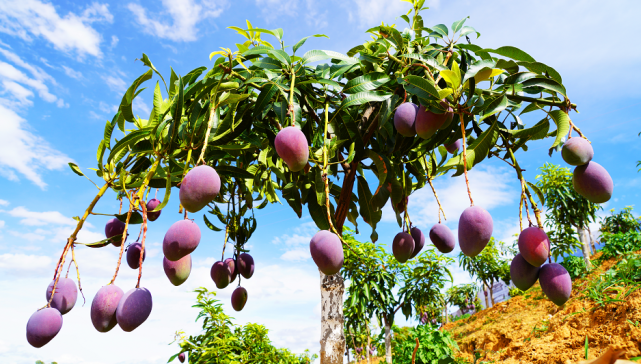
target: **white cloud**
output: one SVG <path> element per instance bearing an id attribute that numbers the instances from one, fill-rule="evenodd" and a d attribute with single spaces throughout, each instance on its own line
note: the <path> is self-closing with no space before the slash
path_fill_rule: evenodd
<path id="1" fill-rule="evenodd" d="M 43 189 L 47 186 L 41 175 L 42 170 L 59 170 L 72 160 L 64 154 L 54 149 L 42 138 L 32 133 L 26 124 L 26 120 L 19 116 L 16 112 L 0 103 L 0 113 L 3 119 L 0 125 L 0 174 L 11 180 L 19 180 L 16 171 L 38 186 Z"/>
<path id="2" fill-rule="evenodd" d="M 0 271 L 5 275 L 12 275 L 21 276 L 26 273 L 44 273 L 48 271 L 53 263 L 51 258 L 47 256 L 43 256 L 19 254 L 2 254 L 0 257 Z"/>
<path id="3" fill-rule="evenodd" d="M 15 64 L 27 70 L 32 74 L 35 79 L 42 81 L 49 81 L 54 84 L 56 84 L 54 78 L 45 72 L 41 68 L 32 65 L 22 60 L 19 56 L 14 53 L 0 47 L 0 52 L 6 59 Z"/>
<path id="4" fill-rule="evenodd" d="M 83 77 L 82 73 L 71 68 L 63 65 L 62 68 L 63 68 L 66 75 L 75 79 L 80 79 Z"/>
<path id="5" fill-rule="evenodd" d="M 28 210 L 24 207 L 20 206 L 5 212 L 13 217 L 22 218 L 20 222 L 21 224 L 29 226 L 41 226 L 53 224 L 58 225 L 76 226 L 77 222 L 71 218 L 65 216 L 57 211 L 37 212 Z"/>
<path id="6" fill-rule="evenodd" d="M 102 101 L 100 101 L 99 105 L 99 109 L 103 112 L 109 114 L 116 113 L 118 110 L 118 105 L 111 105 L 111 106 L 106 103 Z"/>
<path id="7" fill-rule="evenodd" d="M 107 76 L 102 76 L 102 78 L 109 88 L 113 91 L 120 94 L 124 93 L 127 89 L 127 83 L 121 78 L 117 76 L 109 75 Z"/>
<path id="8" fill-rule="evenodd" d="M 110 48 L 114 48 L 118 43 L 119 42 L 119 38 L 117 36 L 113 35 L 112 34 Z"/>
<path id="9" fill-rule="evenodd" d="M 0 206 L 8 206 L 10 203 L 8 201 L 0 199 Z"/>
<path id="10" fill-rule="evenodd" d="M 102 40 L 100 34 L 90 25 L 95 22 L 113 22 L 113 17 L 106 4 L 92 3 L 80 15 L 70 12 L 62 17 L 52 3 L 35 0 L 5 0 L 0 3 L 0 32 L 15 36 L 27 41 L 32 41 L 33 37 L 41 37 L 53 44 L 54 48 L 69 53 L 74 51 L 81 57 L 87 54 L 94 56 L 101 56 L 100 45 Z"/>
<path id="11" fill-rule="evenodd" d="M 27 106 L 31 106 L 33 103 L 30 98 L 34 96 L 33 92 L 27 89 L 21 85 L 13 81 L 7 80 L 2 80 L 3 91 L 2 92 L 3 95 L 7 94 L 13 97 L 16 105 L 22 107 Z"/>
<path id="12" fill-rule="evenodd" d="M 281 256 L 281 259 L 288 261 L 303 261 L 309 259 L 311 256 L 309 249 L 299 248 L 301 249 L 296 249 L 290 250 L 285 253 Z"/>
<path id="13" fill-rule="evenodd" d="M 148 105 L 149 104 L 145 103 L 141 97 L 138 97 L 134 99 L 132 107 L 133 107 L 134 115 L 136 115 L 143 119 L 144 119 L 148 118 L 151 112 L 151 110 Z"/>
<path id="14" fill-rule="evenodd" d="M 390 17 L 390 15 L 397 16 L 406 12 L 411 8 L 411 4 L 399 1 L 379 0 L 353 0 L 353 4 L 349 3 L 345 6 L 349 7 L 348 13 L 350 18 L 357 17 L 360 27 L 372 27 L 378 25 L 380 25 L 381 19 L 386 19 Z M 425 2 L 424 6 L 434 7 L 438 5 L 439 0 L 429 0 Z M 354 6 L 356 14 L 352 13 Z"/>
<path id="15" fill-rule="evenodd" d="M 489 211 L 494 208 L 514 202 L 518 197 L 518 186 L 513 170 L 502 167 L 484 166 L 479 165 L 468 173 L 471 192 L 476 206 L 480 206 Z M 449 221 L 457 221 L 460 215 L 470 204 L 464 177 L 460 176 L 453 178 L 444 176 L 433 181 L 442 206 Z M 409 211 L 412 222 L 420 226 L 430 226 L 438 221 L 438 206 L 429 185 L 411 195 L 409 201 Z M 397 223 L 396 219 L 389 203 L 383 210 L 382 221 Z"/>
<path id="16" fill-rule="evenodd" d="M 3 228 L 5 225 L 5 221 L 1 220 L 0 221 L 0 228 Z"/>
<path id="17" fill-rule="evenodd" d="M 14 231 L 10 231 L 10 234 L 22 240 L 25 240 L 30 242 L 39 241 L 43 241 L 45 238 L 45 236 L 41 234 L 35 232 L 31 232 L 23 233 Z"/>
<path id="18" fill-rule="evenodd" d="M 159 19 L 166 18 L 166 16 L 148 16 L 148 11 L 143 6 L 133 3 L 128 4 L 128 9 L 135 15 L 137 22 L 145 33 L 166 39 L 177 41 L 195 41 L 198 37 L 197 24 L 204 19 L 219 17 L 226 5 L 226 1 L 222 0 L 215 1 L 209 0 L 162 0 L 164 11 L 173 21 L 172 25 Z"/>

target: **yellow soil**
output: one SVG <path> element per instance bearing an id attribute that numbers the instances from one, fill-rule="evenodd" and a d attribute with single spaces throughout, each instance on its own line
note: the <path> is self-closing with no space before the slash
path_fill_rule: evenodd
<path id="1" fill-rule="evenodd" d="M 560 308 L 545 298 L 538 283 L 527 292 L 529 297 L 519 296 L 497 304 L 466 319 L 447 324 L 443 328 L 451 333 L 461 349 L 460 355 L 472 364 L 474 351 L 478 349 L 483 357 L 479 362 L 522 363 L 575 363 L 585 359 L 584 343 L 587 334 L 589 345 L 589 358 L 593 359 L 606 352 L 608 348 L 623 350 L 622 359 L 641 356 L 641 313 L 638 309 L 641 305 L 641 291 L 637 290 L 628 297 L 626 301 L 595 309 L 595 303 L 585 299 L 582 294 L 591 279 L 595 278 L 617 262 L 613 260 L 605 262 L 587 277 L 573 282 L 573 292 L 569 301 Z"/>

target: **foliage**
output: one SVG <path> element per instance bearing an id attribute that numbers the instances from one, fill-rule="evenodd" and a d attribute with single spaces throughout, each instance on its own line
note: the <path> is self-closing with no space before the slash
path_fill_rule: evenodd
<path id="1" fill-rule="evenodd" d="M 396 364 L 410 364 L 412 356 L 416 343 L 416 337 L 419 341 L 419 347 L 416 354 L 415 364 L 438 364 L 455 363 L 453 356 L 454 350 L 458 350 L 458 347 L 448 331 L 439 331 L 436 325 L 427 325 L 419 325 L 415 328 L 409 327 L 404 327 L 400 328 L 394 325 L 394 338 L 392 342 L 392 347 L 394 362 Z"/>
<path id="2" fill-rule="evenodd" d="M 452 318 L 451 321 L 454 322 L 465 319 L 469 318 L 472 315 L 468 313 L 464 313 L 466 314 L 459 315 Z"/>
<path id="3" fill-rule="evenodd" d="M 510 287 L 508 293 L 510 297 L 514 297 L 518 296 L 523 295 L 527 292 L 519 289 L 520 288 L 514 287 Z"/>
<path id="4" fill-rule="evenodd" d="M 587 272 L 586 266 L 583 258 L 577 256 L 569 255 L 571 256 L 564 257 L 563 261 L 560 263 L 568 272 L 570 276 L 573 280 L 584 276 Z"/>
<path id="5" fill-rule="evenodd" d="M 488 287 L 492 287 L 495 282 L 502 281 L 509 286 L 510 280 L 510 266 L 511 258 L 508 254 L 508 249 L 498 249 L 506 245 L 502 242 L 498 242 L 492 237 L 487 245 L 480 254 L 474 257 L 469 257 L 461 252 L 458 257 L 459 261 L 459 266 L 466 270 L 471 276 L 481 282 Z"/>
<path id="6" fill-rule="evenodd" d="M 637 277 L 638 272 L 633 272 L 629 269 L 632 267 L 636 268 L 641 262 L 638 262 L 638 256 L 632 264 L 626 260 L 623 266 L 617 266 L 608 270 L 592 281 L 584 292 L 584 296 L 598 304 L 594 308 L 602 308 L 609 304 L 624 302 L 627 297 L 641 286 L 641 284 L 630 278 Z M 618 270 L 623 267 L 623 271 Z"/>
<path id="7" fill-rule="evenodd" d="M 413 315 L 420 319 L 424 313 L 428 314 L 430 320 L 441 316 L 445 306 L 445 297 L 442 292 L 447 282 L 453 282 L 453 278 L 448 268 L 449 264 L 453 263 L 455 260 L 436 251 L 435 248 L 425 250 L 411 261 L 410 269 L 404 271 L 403 284 L 398 293 L 398 301 L 402 304 L 396 309 L 400 308 L 405 317 L 408 318 Z"/>
<path id="8" fill-rule="evenodd" d="M 618 213 L 614 213 L 614 209 L 610 210 L 611 215 L 602 219 L 600 231 L 602 235 L 602 240 L 607 238 L 607 234 L 612 234 L 632 232 L 641 232 L 641 217 L 635 218 L 632 212 L 632 206 L 627 206 Z"/>
<path id="9" fill-rule="evenodd" d="M 641 281 L 641 254 L 625 254 L 623 259 L 617 263 L 616 269 L 618 277 L 634 281 Z"/>
<path id="10" fill-rule="evenodd" d="M 479 290 L 478 286 L 474 284 L 460 284 L 447 289 L 446 296 L 447 303 L 459 307 L 462 313 L 473 311 L 476 311 L 482 308 L 481 302 L 477 295 Z"/>
<path id="11" fill-rule="evenodd" d="M 547 233 L 551 243 L 551 249 L 550 253 L 555 262 L 561 257 L 571 255 L 576 248 L 581 249 L 581 244 L 577 238 L 575 228 L 587 229 L 589 223 L 596 221 L 596 212 L 601 209 L 600 205 L 590 202 L 574 190 L 572 179 L 573 175 L 569 168 L 547 163 L 540 168 L 541 174 L 536 176 L 536 185 L 542 193 L 547 211 L 545 225 L 548 229 Z"/>
<path id="12" fill-rule="evenodd" d="M 248 323 L 243 326 L 237 326 L 232 323 L 231 318 L 223 312 L 222 305 L 215 297 L 216 292 L 210 292 L 205 288 L 196 289 L 198 303 L 191 307 L 196 307 L 200 309 L 197 320 L 203 318 L 203 332 L 198 335 L 186 337 L 181 333 L 177 333 L 177 337 L 180 347 L 180 352 L 188 352 L 189 363 L 241 363 L 309 364 L 317 358 L 316 354 L 310 356 L 308 352 L 297 356 L 286 349 L 275 348 L 267 336 L 268 331 L 263 325 Z M 179 353 L 169 358 L 170 363 L 177 357 Z"/>
<path id="13" fill-rule="evenodd" d="M 631 232 L 627 233 L 622 233 L 608 234 L 607 237 L 603 236 L 601 241 L 605 244 L 601 250 L 602 254 L 598 260 L 601 262 L 611 258 L 620 256 L 627 253 L 641 250 L 641 233 L 637 232 Z"/>

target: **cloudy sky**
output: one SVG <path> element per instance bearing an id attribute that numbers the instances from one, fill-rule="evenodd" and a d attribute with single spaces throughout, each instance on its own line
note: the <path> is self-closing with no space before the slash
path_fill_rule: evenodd
<path id="1" fill-rule="evenodd" d="M 37 350 L 28 345 L 23 334 L 28 317 L 45 303 L 45 290 L 53 274 L 54 263 L 75 223 L 71 216 L 81 215 L 97 190 L 89 182 L 71 172 L 66 164 L 72 160 L 84 169 L 95 165 L 95 153 L 106 120 L 111 118 L 129 84 L 146 69 L 136 59 L 145 51 L 160 71 L 168 75 L 170 66 L 181 75 L 199 66 L 210 66 L 209 53 L 242 41 L 228 26 L 244 26 L 245 18 L 261 28 L 283 28 L 287 45 L 310 34 L 323 33 L 330 37 L 309 39 L 304 49 L 330 49 L 343 52 L 369 38 L 363 31 L 382 22 L 404 24 L 397 16 L 407 11 L 409 4 L 393 0 L 222 0 L 104 1 L 82 4 L 76 1 L 0 0 L 0 293 L 0 356 L 2 363 L 32 363 L 37 359 L 67 363 L 162 363 L 177 350 L 170 344 L 177 329 L 196 334 L 193 288 L 204 286 L 214 290 L 208 268 L 219 257 L 223 235 L 201 228 L 203 236 L 199 249 L 194 253 L 194 269 L 184 286 L 172 287 L 162 272 L 160 243 L 167 228 L 180 217 L 175 200 L 149 228 L 149 249 L 142 282 L 154 295 L 154 309 L 146 323 L 130 334 L 117 329 L 105 335 L 94 331 L 89 318 L 89 306 L 94 293 L 110 280 L 117 258 L 116 248 L 76 249 L 87 303 L 80 302 L 64 319 L 63 331 L 47 346 Z M 489 1 L 428 1 L 431 8 L 424 15 L 426 25 L 448 24 L 470 15 L 468 23 L 482 33 L 478 43 L 484 47 L 517 46 L 561 72 L 568 92 L 581 113 L 570 115 L 593 142 L 596 160 L 609 170 L 615 182 L 614 196 L 604 210 L 638 204 L 641 179 L 634 164 L 641 158 L 641 116 L 636 112 L 641 105 L 640 73 L 641 49 L 635 40 L 641 28 L 636 17 L 641 8 L 638 1 L 551 1 L 522 2 L 493 0 Z M 316 230 L 308 215 L 299 220 L 288 206 L 273 205 L 257 213 L 259 228 L 249 243 L 257 265 L 254 277 L 244 283 L 250 295 L 245 310 L 232 314 L 238 323 L 255 322 L 266 325 L 275 344 L 296 351 L 319 349 L 319 274 L 310 258 L 307 243 Z M 471 172 L 471 184 L 476 203 L 493 213 L 496 238 L 509 239 L 518 231 L 518 184 L 513 171 L 491 159 Z M 452 229 L 457 228 L 456 218 L 467 205 L 463 179 L 446 177 L 435 181 Z M 517 155 L 531 182 L 544 162 L 563 163 L 559 155 L 547 156 L 550 141 L 541 141 Z M 410 197 L 412 219 L 426 230 L 437 221 L 435 201 L 427 188 Z M 79 236 L 81 242 L 101 240 L 105 218 L 92 217 Z M 398 229 L 389 209 L 379 227 L 380 242 L 389 246 Z M 135 285 L 135 273 L 125 266 L 116 283 L 126 291 Z M 102 198 L 95 211 L 112 214 L 119 207 L 113 194 Z M 134 113 L 148 114 L 152 97 L 146 90 L 134 105 Z M 231 288 L 217 293 L 228 313 Z M 457 283 L 469 281 L 467 274 L 452 266 Z M 362 226 L 362 239 L 369 237 L 369 227 Z"/>

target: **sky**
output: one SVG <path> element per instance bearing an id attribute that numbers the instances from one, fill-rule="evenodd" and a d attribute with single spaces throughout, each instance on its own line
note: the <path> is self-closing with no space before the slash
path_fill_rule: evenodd
<path id="1" fill-rule="evenodd" d="M 155 303 L 149 320 L 129 334 L 117 328 L 106 334 L 98 333 L 90 324 L 89 309 L 94 293 L 111 279 L 117 258 L 116 248 L 76 249 L 86 304 L 80 296 L 75 308 L 65 316 L 62 330 L 52 342 L 40 349 L 30 347 L 25 338 L 25 326 L 30 315 L 45 304 L 45 290 L 52 277 L 55 263 L 76 223 L 71 217 L 81 215 L 97 191 L 89 181 L 72 173 L 66 163 L 75 162 L 94 180 L 95 153 L 106 121 L 111 119 L 127 86 L 147 69 L 137 60 L 144 52 L 166 77 L 171 66 L 180 75 L 200 66 L 210 66 L 209 53 L 242 41 L 228 26 L 244 27 L 245 19 L 262 28 L 284 28 L 285 44 L 292 44 L 304 36 L 321 33 L 330 38 L 310 38 L 301 50 L 326 49 L 344 52 L 368 39 L 365 30 L 384 21 L 405 28 L 404 21 L 397 17 L 410 9 L 407 3 L 390 0 L 221 0 L 103 1 L 84 3 L 74 1 L 6 0 L 0 2 L 0 292 L 0 356 L 2 363 L 32 363 L 36 360 L 64 363 L 164 363 L 178 348 L 171 344 L 175 331 L 198 334 L 194 289 L 201 286 L 216 290 L 208 271 L 220 255 L 224 235 L 205 229 L 200 212 L 190 216 L 200 222 L 202 238 L 189 280 L 179 288 L 169 284 L 162 269 L 161 241 L 167 228 L 180 217 L 176 198 L 164 209 L 160 218 L 149 225 L 147 258 L 141 284 L 151 291 Z M 559 71 L 572 101 L 581 113 L 569 115 L 594 144 L 595 160 L 607 169 L 615 182 L 614 194 L 600 215 L 640 202 L 641 174 L 637 173 L 636 161 L 641 159 L 641 117 L 636 111 L 641 105 L 641 73 L 635 71 L 641 63 L 641 49 L 634 41 L 641 28 L 636 18 L 641 9 L 638 1 L 575 1 L 543 0 L 535 2 L 427 0 L 430 9 L 423 14 L 426 25 L 448 24 L 469 15 L 467 22 L 482 34 L 477 43 L 487 48 L 514 45 Z M 231 287 L 218 291 L 218 297 L 236 323 L 256 322 L 266 326 L 275 345 L 301 353 L 305 348 L 318 353 L 320 332 L 319 274 L 309 255 L 308 244 L 316 229 L 308 214 L 299 219 L 287 205 L 273 205 L 257 212 L 258 229 L 248 244 L 257 266 L 253 278 L 243 281 L 250 297 L 243 312 L 234 312 L 230 306 Z M 518 231 L 519 186 L 514 170 L 494 158 L 474 168 L 469 177 L 476 205 L 486 208 L 493 216 L 495 238 L 511 242 Z M 452 230 L 457 228 L 457 218 L 468 205 L 463 178 L 442 177 L 434 181 Z M 516 154 L 528 181 L 535 181 L 537 169 L 546 162 L 565 165 L 559 155 L 547 156 L 551 140 L 533 142 L 528 151 Z M 429 188 L 412 194 L 408 207 L 413 221 L 426 232 L 437 220 L 437 206 Z M 106 217 L 92 216 L 77 238 L 81 242 L 101 241 Z M 379 243 L 388 246 L 399 229 L 390 207 L 386 209 L 379 227 Z M 115 283 L 126 291 L 134 287 L 137 273 L 124 265 Z M 147 89 L 134 102 L 134 113 L 148 115 L 152 96 Z M 119 208 L 114 194 L 107 194 L 94 211 L 113 214 Z M 472 281 L 456 264 L 450 267 L 457 284 Z M 359 239 L 367 240 L 371 229 L 361 221 Z M 525 118 L 526 126 L 539 121 Z"/>

